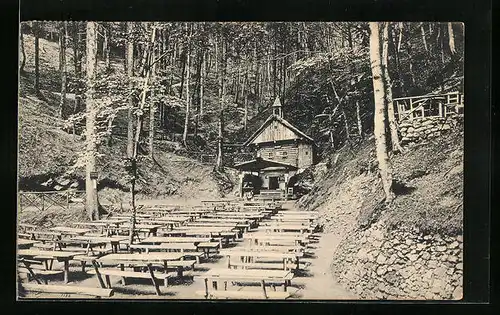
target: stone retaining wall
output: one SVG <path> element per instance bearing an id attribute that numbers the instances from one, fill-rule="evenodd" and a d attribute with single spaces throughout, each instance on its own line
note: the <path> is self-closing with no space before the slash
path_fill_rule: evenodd
<path id="1" fill-rule="evenodd" d="M 462 116 L 452 112 L 448 113 L 446 117 L 433 117 L 415 118 L 411 120 L 405 120 L 399 123 L 399 129 L 401 136 L 401 143 L 415 142 L 424 139 L 440 136 L 442 132 L 448 130 L 456 128 Z"/>
<path id="2" fill-rule="evenodd" d="M 398 299 L 457 300 L 462 298 L 463 260 L 463 242 L 461 236 L 453 237 L 443 237 L 436 235 L 425 235 L 412 231 L 401 229 L 390 232 L 384 231 L 383 222 L 377 222 L 365 231 L 354 230 L 338 247 L 332 267 L 336 280 L 357 294 L 363 299 Z"/>

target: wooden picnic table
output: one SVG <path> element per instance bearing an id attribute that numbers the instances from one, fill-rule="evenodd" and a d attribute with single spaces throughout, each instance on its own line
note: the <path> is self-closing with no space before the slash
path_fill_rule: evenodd
<path id="1" fill-rule="evenodd" d="M 97 261 L 105 263 L 131 264 L 136 263 L 164 263 L 165 267 L 168 261 L 180 260 L 184 257 L 184 253 L 168 252 L 155 252 L 153 253 L 146 253 L 148 254 L 140 253 L 131 254 L 127 253 L 119 253 L 109 254 L 101 257 L 97 259 Z"/>
<path id="2" fill-rule="evenodd" d="M 81 254 L 77 252 L 54 251 L 31 249 L 23 249 L 18 251 L 18 256 L 23 257 L 29 257 L 35 259 L 43 259 L 58 260 L 59 262 L 63 262 L 64 280 L 65 284 L 69 282 L 69 261 L 73 259 L 76 256 Z"/>
<path id="3" fill-rule="evenodd" d="M 92 231 L 89 229 L 80 228 L 76 228 L 61 226 L 59 227 L 54 227 L 49 229 L 52 231 L 58 232 L 65 235 L 82 235 Z"/>
<path id="4" fill-rule="evenodd" d="M 182 253 L 186 251 L 197 251 L 197 246 L 191 243 L 162 243 L 158 245 L 153 245 L 141 243 L 137 244 L 130 245 L 131 250 L 132 249 L 136 249 L 143 250 L 147 253 L 151 250 L 166 251 L 178 251 Z"/>
<path id="5" fill-rule="evenodd" d="M 164 226 L 163 224 L 135 224 L 135 229 L 136 231 L 147 232 L 148 237 L 149 236 L 156 236 L 158 228 L 160 228 Z M 129 222 L 121 224 L 120 225 L 117 229 L 117 230 L 121 230 L 130 229 L 131 226 Z"/>
<path id="6" fill-rule="evenodd" d="M 77 236 L 72 239 L 91 242 L 93 241 L 106 244 L 109 244 L 111 248 L 114 253 L 118 252 L 120 242 L 124 242 L 128 240 L 128 237 L 124 236 L 112 236 L 106 237 L 96 236 L 80 235 L 82 236 Z"/>
<path id="7" fill-rule="evenodd" d="M 207 283 L 209 281 L 216 281 L 220 280 L 224 281 L 239 281 L 258 282 L 263 281 L 280 282 L 284 282 L 284 291 L 286 291 L 288 286 L 293 278 L 293 273 L 288 270 L 266 270 L 264 273 L 262 270 L 242 269 L 217 268 L 213 268 L 202 275 L 201 278 L 205 279 L 206 286 L 206 290 L 208 290 Z M 216 283 L 213 283 L 215 290 L 217 287 Z"/>
<path id="8" fill-rule="evenodd" d="M 141 243 L 146 244 L 156 244 L 176 242 L 179 243 L 179 242 L 190 243 L 195 244 L 203 242 L 209 242 L 213 240 L 213 238 L 209 237 L 200 237 L 202 238 L 194 237 L 167 237 L 153 236 L 142 240 Z"/>
<path id="9" fill-rule="evenodd" d="M 265 233 L 255 232 L 253 233 L 249 233 L 244 235 L 244 240 L 248 240 L 250 244 L 256 244 L 274 242 L 274 243 L 287 242 L 292 242 L 295 244 L 305 243 L 308 239 L 307 235 L 300 234 L 296 234 L 288 233 L 290 234 L 276 233 Z"/>
<path id="10" fill-rule="evenodd" d="M 258 230 L 261 230 L 273 232 L 279 231 L 277 232 L 290 231 L 298 232 L 302 233 L 307 232 L 311 232 L 315 229 L 307 225 L 294 224 L 294 225 L 288 224 L 290 225 L 280 224 L 275 224 L 271 225 L 267 225 L 259 226 Z"/>

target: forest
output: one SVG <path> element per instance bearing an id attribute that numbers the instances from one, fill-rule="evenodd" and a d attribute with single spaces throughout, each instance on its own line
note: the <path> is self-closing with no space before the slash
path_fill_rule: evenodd
<path id="1" fill-rule="evenodd" d="M 394 115 L 393 98 L 459 91 L 463 94 L 464 28 L 460 23 L 368 22 L 129 22 L 33 21 L 21 23 L 19 73 L 26 89 L 41 99 L 49 99 L 45 90 L 57 91 L 58 99 L 49 100 L 57 105 L 57 119 L 63 132 L 84 137 L 85 145 L 78 150 L 78 158 L 71 167 L 86 168 L 87 190 L 93 190 L 90 177 L 108 159 L 122 160 L 133 188 L 139 178 L 141 159 L 153 159 L 160 143 L 168 143 L 167 149 L 184 156 L 207 161 L 219 172 L 245 150 L 239 146 L 270 114 L 270 107 L 276 97 L 280 98 L 286 119 L 315 139 L 320 158 L 345 146 L 351 146 L 374 135 L 381 175 L 387 184 L 383 187 L 390 200 L 390 156 L 401 151 Z M 38 47 L 41 38 L 58 44 L 59 69 L 41 77 L 44 65 L 40 63 L 40 56 L 46 53 Z M 113 146 L 116 139 L 126 139 L 127 145 L 121 156 L 107 156 L 102 148 Z M 33 61 L 26 56 L 28 47 L 34 51 Z M 96 204 L 94 192 L 86 202 Z"/>

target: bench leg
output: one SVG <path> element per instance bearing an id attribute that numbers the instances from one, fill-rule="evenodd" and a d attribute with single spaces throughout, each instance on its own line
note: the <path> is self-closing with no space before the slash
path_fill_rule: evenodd
<path id="1" fill-rule="evenodd" d="M 64 283 L 68 283 L 69 281 L 69 262 L 68 260 L 64 260 Z"/>
<path id="2" fill-rule="evenodd" d="M 122 285 L 126 285 L 126 281 L 125 277 L 122 277 L 121 281 Z M 120 264 L 120 270 L 123 271 L 124 271 L 124 264 Z"/>
<path id="3" fill-rule="evenodd" d="M 153 285 L 155 289 L 156 294 L 159 296 L 161 295 L 161 292 L 157 281 L 154 275 L 151 264 L 148 264 L 147 267 L 150 274 Z"/>
<path id="4" fill-rule="evenodd" d="M 109 275 L 105 275 L 105 279 L 107 287 L 110 288 L 111 288 L 110 276 Z"/>
<path id="5" fill-rule="evenodd" d="M 106 287 L 103 280 L 101 275 L 99 271 L 99 267 L 97 262 L 94 260 L 93 262 L 92 260 L 92 265 L 93 265 L 101 288 L 106 288 Z"/>
<path id="6" fill-rule="evenodd" d="M 85 261 L 81 261 L 82 272 L 85 272 L 86 264 L 86 262 Z"/>

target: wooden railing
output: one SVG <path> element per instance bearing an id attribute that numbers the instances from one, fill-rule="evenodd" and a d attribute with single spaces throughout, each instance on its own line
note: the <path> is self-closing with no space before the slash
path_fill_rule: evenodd
<path id="1" fill-rule="evenodd" d="M 19 211 L 22 211 L 27 208 L 32 207 L 42 211 L 46 210 L 53 207 L 58 208 L 69 209 L 73 206 L 85 206 L 85 191 L 67 190 L 65 191 L 56 191 L 34 192 L 18 192 L 18 203 Z"/>
<path id="2" fill-rule="evenodd" d="M 396 112 L 396 116 L 399 122 L 406 120 L 410 120 L 427 117 L 446 117 L 452 112 L 460 115 L 463 114 L 464 100 L 464 94 L 457 92 L 454 92 L 445 94 L 416 96 L 412 97 L 397 98 L 393 99 Z"/>

